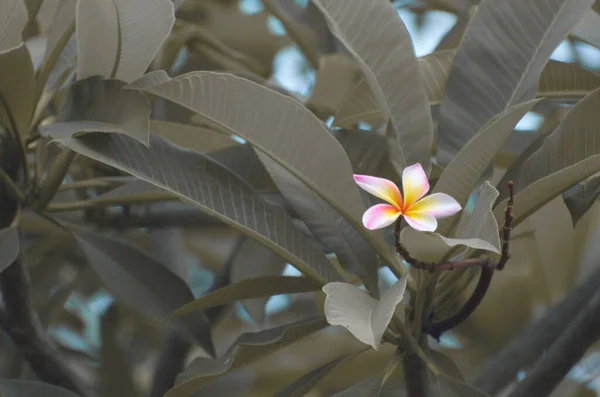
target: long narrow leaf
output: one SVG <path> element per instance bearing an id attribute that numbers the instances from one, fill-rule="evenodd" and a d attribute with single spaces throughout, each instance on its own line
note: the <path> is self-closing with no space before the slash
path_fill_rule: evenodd
<path id="1" fill-rule="evenodd" d="M 433 139 L 433 125 L 427 98 L 409 33 L 389 1 L 385 0 L 364 1 L 360 0 L 315 0 L 314 4 L 318 6 L 327 18 L 333 32 L 347 47 L 358 62 L 375 94 L 386 120 L 390 117 L 392 135 L 399 145 L 398 157 L 393 160 L 401 168 L 419 161 L 426 169 L 430 169 L 430 158 Z"/>
<path id="2" fill-rule="evenodd" d="M 556 47 L 565 37 L 573 26 L 590 7 L 594 0 L 550 0 L 542 2 L 531 0 L 484 0 L 479 6 L 456 53 L 446 87 L 445 98 L 440 110 L 438 138 L 438 160 L 445 166 L 463 146 L 489 119 L 516 104 L 533 98 L 538 80 L 546 62 Z M 535 23 L 531 22 L 531 15 L 535 15 Z"/>
<path id="3" fill-rule="evenodd" d="M 107 1 L 85 0 L 78 0 L 76 15 L 76 31 L 78 46 L 78 62 L 77 77 L 81 79 L 96 75 L 118 79 L 129 82 L 141 77 L 158 51 L 162 43 L 170 32 L 175 20 L 173 3 L 168 0 L 111 0 Z"/>
<path id="4" fill-rule="evenodd" d="M 173 311 L 193 300 L 193 295 L 186 283 L 160 263 L 136 248 L 117 240 L 84 230 L 73 230 L 75 236 L 95 273 L 101 278 L 111 292 L 138 311 L 150 318 L 159 321 Z M 176 325 L 193 338 L 211 355 L 215 356 L 215 349 L 212 342 L 209 324 L 205 314 L 201 312 L 186 318 Z"/>
<path id="5" fill-rule="evenodd" d="M 501 146 L 511 133 L 518 122 L 539 100 L 532 100 L 511 108 L 489 121 L 458 153 L 446 168 L 434 188 L 434 192 L 443 192 L 455 198 L 461 205 L 465 205 L 471 193 L 478 183 Z M 440 221 L 437 232 L 446 236 L 455 217 Z"/>
<path id="6" fill-rule="evenodd" d="M 63 139 L 59 141 L 76 152 L 119 169 L 166 190 L 200 207 L 203 211 L 236 228 L 278 253 L 304 273 L 322 282 L 340 279 L 323 254 L 296 229 L 288 215 L 280 208 L 269 206 L 251 188 L 225 169 L 199 153 L 181 149 L 153 134 L 150 138 L 150 149 L 130 138 L 119 134 L 91 134 L 77 138 Z"/>
<path id="7" fill-rule="evenodd" d="M 3 0 L 0 4 L 0 52 L 19 46 L 22 42 L 22 32 L 28 20 L 28 12 L 23 0 Z"/>
<path id="8" fill-rule="evenodd" d="M 292 174 L 265 155 L 259 152 L 258 156 L 263 163 L 284 196 L 312 232 L 325 247 L 335 253 L 342 266 L 347 272 L 359 276 L 367 288 L 375 297 L 379 298 L 378 277 L 379 260 L 376 253 L 364 238 L 329 205 Z"/>
<path id="9" fill-rule="evenodd" d="M 575 184 L 591 176 L 600 170 L 600 115 L 598 111 L 600 104 L 600 88 L 587 96 L 571 109 L 565 117 L 558 128 L 546 138 L 543 145 L 526 161 L 518 178 L 516 187 L 519 192 L 515 198 L 516 205 L 513 212 L 515 226 L 526 217 Z M 496 209 L 498 214 L 502 211 L 505 203 L 501 203 Z"/>
<path id="10" fill-rule="evenodd" d="M 348 357 L 343 355 L 342 357 L 332 360 L 317 368 L 307 373 L 283 389 L 275 393 L 272 397 L 303 397 L 314 388 L 315 385 L 342 362 Z"/>
<path id="11" fill-rule="evenodd" d="M 240 300 L 256 298 L 275 295 L 308 292 L 320 290 L 322 286 L 313 279 L 306 277 L 270 276 L 264 276 L 247 279 L 216 290 L 192 302 L 190 302 L 179 308 L 167 317 L 165 321 L 175 317 L 182 316 L 194 312 L 222 305 L 230 304 Z"/>
<path id="12" fill-rule="evenodd" d="M 188 397 L 209 383 L 231 371 L 253 362 L 318 331 L 326 327 L 327 323 L 325 319 L 321 317 L 316 319 L 305 320 L 255 333 L 246 333 L 239 337 L 223 356 L 215 360 L 200 358 L 195 359 L 185 371 L 177 377 L 176 386 L 166 393 L 164 397 Z"/>
<path id="13" fill-rule="evenodd" d="M 390 262 L 398 261 L 383 240 L 382 234 L 366 230 L 362 225 L 361 218 L 365 208 L 357 187 L 352 178 L 352 170 L 349 160 L 342 147 L 314 115 L 297 101 L 245 79 L 226 74 L 210 72 L 192 72 L 166 81 L 164 75 L 154 74 L 152 80 L 160 83 L 151 87 L 146 78 L 132 84 L 132 88 L 139 88 L 172 101 L 196 112 L 214 125 L 216 131 L 241 137 L 282 166 L 313 190 L 339 213 L 368 240 L 381 256 Z"/>

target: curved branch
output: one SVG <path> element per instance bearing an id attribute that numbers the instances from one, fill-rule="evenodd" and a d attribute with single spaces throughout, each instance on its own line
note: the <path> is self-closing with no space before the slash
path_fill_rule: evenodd
<path id="1" fill-rule="evenodd" d="M 600 284 L 600 269 L 597 270 L 560 302 L 549 310 L 545 316 L 534 322 L 527 327 L 498 353 L 482 370 L 476 378 L 473 384 L 478 388 L 490 394 L 495 395 L 504 387 L 515 378 L 520 370 L 528 367 L 540 357 L 545 350 L 561 336 L 569 324 L 573 322 L 579 311 L 592 297 Z"/>
<path id="2" fill-rule="evenodd" d="M 517 385 L 509 397 L 548 396 L 572 368 L 584 355 L 588 348 L 600 338 L 600 289 L 597 289 L 590 300 L 564 332 L 543 356 L 527 377 Z"/>

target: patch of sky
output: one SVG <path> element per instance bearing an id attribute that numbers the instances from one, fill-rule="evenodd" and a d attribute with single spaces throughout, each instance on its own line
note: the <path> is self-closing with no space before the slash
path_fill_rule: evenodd
<path id="1" fill-rule="evenodd" d="M 434 338 L 430 337 L 429 338 L 430 345 L 434 347 L 438 347 L 446 349 L 461 349 L 463 346 L 455 337 L 445 332 L 440 338 L 438 343 Z"/>
<path id="2" fill-rule="evenodd" d="M 88 308 L 98 316 L 102 316 L 109 308 L 114 301 L 114 297 L 106 290 L 100 290 L 95 293 L 89 297 L 87 304 Z"/>
<path id="3" fill-rule="evenodd" d="M 265 307 L 265 311 L 266 315 L 272 315 L 283 311 L 290 306 L 291 302 L 289 295 L 285 294 L 280 295 L 275 295 L 269 298 L 267 302 Z"/>
<path id="4" fill-rule="evenodd" d="M 214 283 L 215 279 L 215 276 L 212 272 L 197 265 L 193 265 L 188 267 L 189 271 L 188 275 L 188 279 L 190 287 L 195 298 L 197 298 L 207 293 Z"/>
<path id="5" fill-rule="evenodd" d="M 282 275 L 285 276 L 289 276 L 298 277 L 302 275 L 302 273 L 293 266 L 290 264 L 286 264 L 286 266 L 283 271 Z"/>
<path id="6" fill-rule="evenodd" d="M 515 131 L 530 131 L 535 130 L 539 128 L 543 122 L 544 117 L 541 114 L 533 112 L 528 112 L 519 122 L 515 127 Z"/>
<path id="7" fill-rule="evenodd" d="M 331 128 L 335 119 L 333 116 L 331 116 L 325 121 L 325 125 L 329 128 Z"/>
<path id="8" fill-rule="evenodd" d="M 359 122 L 358 127 L 362 130 L 371 130 L 372 128 L 373 127 L 369 124 L 365 122 Z"/>
<path id="9" fill-rule="evenodd" d="M 91 355 L 95 355 L 96 353 L 94 348 L 92 348 L 86 339 L 82 338 L 82 337 L 72 330 L 64 326 L 51 326 L 48 331 L 51 336 L 60 343 L 72 349 L 80 351 L 85 352 Z"/>
<path id="10" fill-rule="evenodd" d="M 457 16 L 448 12 L 438 11 L 432 11 L 425 13 L 420 30 L 417 24 L 417 16 L 408 10 L 403 8 L 397 9 L 398 14 L 404 23 L 413 41 L 416 56 L 419 57 L 429 54 L 435 49 L 441 40 L 454 25 L 457 20 Z"/>
<path id="11" fill-rule="evenodd" d="M 238 302 L 235 303 L 234 307 L 234 311 L 236 315 L 236 317 L 245 323 L 253 323 L 253 321 L 242 303 L 238 301 Z"/>
<path id="12" fill-rule="evenodd" d="M 172 74 L 178 74 L 185 65 L 187 61 L 188 57 L 188 51 L 186 47 L 184 47 L 179 50 L 171 69 Z"/>
<path id="13" fill-rule="evenodd" d="M 241 144 L 245 144 L 246 142 L 246 140 L 238 136 L 234 135 L 232 135 L 231 138 L 232 139 L 237 142 Z"/>
<path id="14" fill-rule="evenodd" d="M 586 43 L 581 42 L 577 42 L 574 46 L 576 52 L 583 67 L 593 71 L 597 71 L 600 70 L 600 50 Z"/>
<path id="15" fill-rule="evenodd" d="M 310 68 L 307 63 L 305 58 L 299 49 L 295 45 L 291 45 L 282 49 L 275 55 L 273 63 L 273 79 L 284 88 L 294 93 L 303 98 L 307 98 L 314 82 L 315 74 L 314 69 Z"/>
<path id="16" fill-rule="evenodd" d="M 258 0 L 240 0 L 239 3 L 239 8 L 241 12 L 248 15 L 252 15 L 260 13 L 263 9 L 262 1 Z"/>
<path id="17" fill-rule="evenodd" d="M 598 377 L 600 373 L 600 352 L 593 352 L 584 358 L 575 366 L 570 371 L 567 376 L 570 379 L 579 383 L 585 384 L 589 382 Z"/>
<path id="18" fill-rule="evenodd" d="M 309 0 L 295 0 L 295 3 L 299 6 L 303 8 L 307 8 L 309 3 Z"/>
<path id="19" fill-rule="evenodd" d="M 552 60 L 568 63 L 575 62 L 575 55 L 573 47 L 568 40 L 564 40 L 559 44 L 549 58 Z"/>
<path id="20" fill-rule="evenodd" d="M 447 332 L 440 337 L 439 345 L 445 348 L 452 349 L 461 349 L 463 346 L 456 338 L 451 335 L 450 336 Z"/>
<path id="21" fill-rule="evenodd" d="M 283 36 L 287 33 L 284 26 L 280 20 L 270 15 L 269 15 L 267 19 L 267 26 L 270 33 L 276 36 Z"/>
<path id="22" fill-rule="evenodd" d="M 398 281 L 398 279 L 388 267 L 385 266 L 378 269 L 379 286 L 380 284 L 381 293 L 383 293 L 392 285 Z"/>
<path id="23" fill-rule="evenodd" d="M 475 208 L 477 199 L 479 195 L 479 191 L 477 190 L 470 194 L 466 204 L 465 203 L 464 211 L 468 212 L 469 213 L 473 213 L 473 212 Z"/>

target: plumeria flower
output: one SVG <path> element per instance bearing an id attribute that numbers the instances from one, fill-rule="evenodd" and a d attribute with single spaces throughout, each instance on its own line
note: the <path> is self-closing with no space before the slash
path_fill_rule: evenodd
<path id="1" fill-rule="evenodd" d="M 403 197 L 395 183 L 386 179 L 364 175 L 354 175 L 355 182 L 363 189 L 369 193 L 385 201 L 390 204 L 377 204 L 368 209 L 364 214 L 362 220 L 365 227 L 370 230 L 380 229 L 393 224 L 399 217 L 403 216 L 407 223 L 413 228 L 420 231 L 431 232 L 435 231 L 437 227 L 437 219 L 448 217 L 457 213 L 462 209 L 460 204 L 452 197 L 443 193 L 435 193 L 425 197 L 430 188 L 426 174 L 420 163 L 404 168 L 402 177 Z"/>

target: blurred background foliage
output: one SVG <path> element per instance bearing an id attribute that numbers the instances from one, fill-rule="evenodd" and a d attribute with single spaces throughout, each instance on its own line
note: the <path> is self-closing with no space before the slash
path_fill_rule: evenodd
<path id="1" fill-rule="evenodd" d="M 160 326 L 149 321 L 114 298 L 91 271 L 82 265 L 83 259 L 75 248 L 75 243 L 34 216 L 22 220 L 23 229 L 32 237 L 25 251 L 30 263 L 34 303 L 51 335 L 70 360 L 72 368 L 83 377 L 97 382 L 103 396 L 142 396 L 148 393 L 155 378 L 155 366 L 169 337 Z M 567 206 L 561 196 L 543 207 L 514 231 L 511 261 L 505 270 L 497 275 L 482 305 L 466 322 L 433 344 L 454 359 L 469 380 L 486 361 L 530 322 L 542 315 L 576 285 L 600 266 L 600 206 L 597 202 L 574 226 Z M 270 13 L 260 0 L 186 0 L 177 13 L 178 20 L 192 23 L 197 29 L 192 40 L 188 40 L 186 27 L 177 25 L 157 59 L 157 69 L 173 63 L 170 73 L 174 75 L 193 70 L 229 70 L 252 73 L 273 82 L 303 99 L 310 97 L 316 75 L 315 66 L 294 43 L 280 19 Z M 263 249 L 227 226 L 196 213 L 193 223 L 185 213 L 179 218 L 166 219 L 160 215 L 171 203 L 157 205 L 129 219 L 130 225 L 120 225 L 128 237 L 159 258 L 166 258 L 173 271 L 188 282 L 197 298 L 217 284 L 224 264 L 230 263 L 232 281 L 250 276 L 243 258 L 260 254 Z M 309 337 L 216 381 L 203 390 L 202 396 L 268 396 L 313 368 L 343 354 L 357 351 L 360 344 L 344 330 L 332 328 Z M 309 313 L 322 313 L 323 302 L 320 294 L 303 293 L 241 303 L 221 312 L 212 331 L 219 355 L 244 331 L 256 331 L 303 318 Z M 472 9 L 469 0 L 406 1 L 393 3 L 413 39 L 417 56 L 424 56 L 434 51 L 456 48 Z M 495 160 L 492 184 L 499 182 L 506 169 L 522 148 L 553 129 L 570 104 L 547 101 L 542 103 L 524 117 Z M 387 363 L 393 347 L 385 344 L 380 351 L 369 351 L 336 367 L 311 393 L 311 397 L 330 396 L 361 379 L 379 374 Z M 550 59 L 576 64 L 592 72 L 600 72 L 600 24 L 594 30 L 578 29 L 556 48 Z M 552 395 L 582 397 L 600 394 L 600 349 L 593 347 Z M 37 34 L 49 30 L 60 0 L 44 0 L 37 18 L 37 28 L 32 26 L 27 43 L 36 63 L 42 61 L 45 36 Z M 31 374 L 8 338 L 2 336 L 0 350 L 0 373 L 4 377 L 31 378 Z M 291 265 L 275 261 L 263 252 L 264 262 L 255 264 L 254 271 L 270 274 L 300 275 Z M 191 114 L 181 108 L 166 104 L 164 118 L 188 122 Z M 124 208 L 114 207 L 107 214 L 106 227 L 117 225 Z M 383 289 L 396 281 L 392 273 L 384 268 L 379 271 Z M 403 378 L 400 372 L 387 383 L 386 390 L 391 390 Z M 185 362 L 205 353 L 198 349 L 190 352 Z M 297 9 L 307 8 L 308 1 L 296 0 Z M 185 40 L 187 45 L 180 50 L 176 40 Z M 72 191 L 60 193 L 72 199 Z"/>

